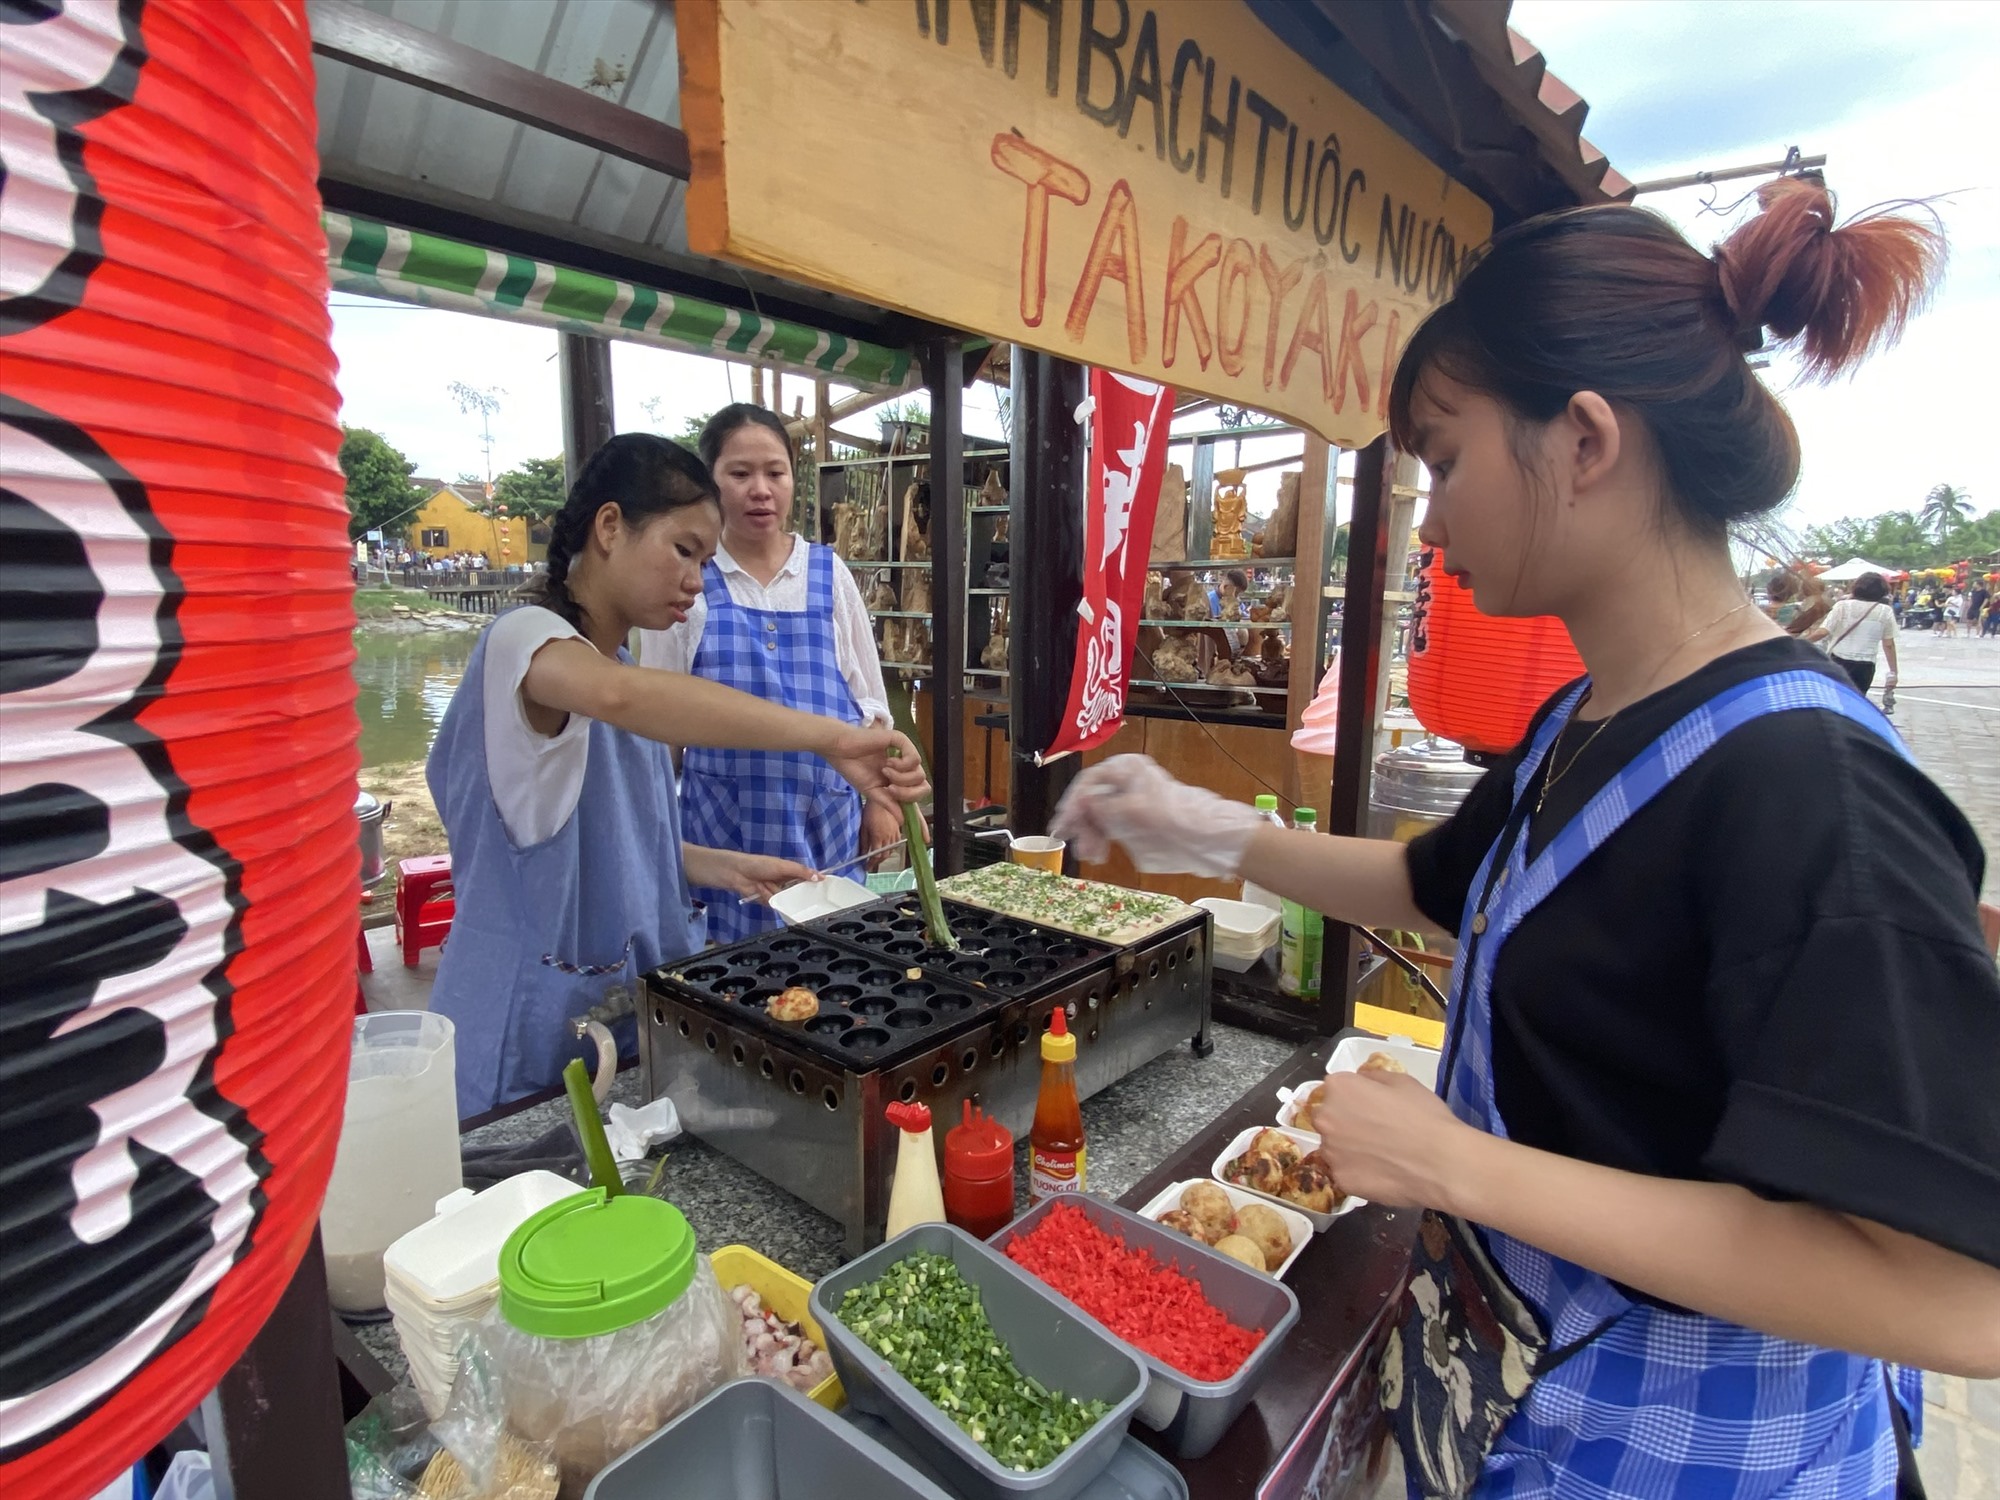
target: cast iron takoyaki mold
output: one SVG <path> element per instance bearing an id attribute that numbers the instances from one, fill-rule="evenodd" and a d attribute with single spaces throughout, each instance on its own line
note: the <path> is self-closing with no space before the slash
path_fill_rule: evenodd
<path id="1" fill-rule="evenodd" d="M 657 970 L 649 979 L 667 992 L 704 1010 L 820 1054 L 851 1071 L 864 1072 L 893 1065 L 936 1044 L 945 1032 L 957 1030 L 982 1011 L 996 1010 L 1015 997 L 927 970 L 910 978 L 911 965 L 828 942 L 801 927 L 693 955 Z M 791 985 L 813 989 L 819 1000 L 818 1014 L 801 1022 L 780 1021 L 769 1015 L 769 1001 Z"/>
<path id="2" fill-rule="evenodd" d="M 919 966 L 925 973 L 1017 997 L 1042 992 L 1063 984 L 1103 961 L 1112 950 L 1102 944 L 993 912 L 946 900 L 943 909 L 961 950 L 955 953 L 929 945 L 920 903 L 913 894 L 844 910 L 801 927 L 799 933 L 817 932 L 877 955 L 900 970 Z"/>

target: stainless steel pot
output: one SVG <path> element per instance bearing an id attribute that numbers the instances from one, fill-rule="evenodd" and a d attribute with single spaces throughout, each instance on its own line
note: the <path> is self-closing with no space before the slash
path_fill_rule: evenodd
<path id="1" fill-rule="evenodd" d="M 383 879 L 386 872 L 384 852 L 383 823 L 394 804 L 381 801 L 365 791 L 359 794 L 355 806 L 358 825 L 361 860 L 361 880 L 364 890 L 370 890 Z"/>
<path id="2" fill-rule="evenodd" d="M 1483 775 L 1483 769 L 1466 760 L 1461 746 L 1431 737 L 1387 752 L 1376 758 L 1370 792 L 1369 835 L 1405 841 L 1447 820 Z"/>

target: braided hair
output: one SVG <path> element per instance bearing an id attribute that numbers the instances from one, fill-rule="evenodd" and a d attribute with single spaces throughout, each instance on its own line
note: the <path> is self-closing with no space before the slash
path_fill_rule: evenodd
<path id="1" fill-rule="evenodd" d="M 556 613 L 581 630 L 584 612 L 569 591 L 568 574 L 577 555 L 584 549 L 599 511 L 607 504 L 616 506 L 627 524 L 637 529 L 662 514 L 700 503 L 718 504 L 717 492 L 706 465 L 697 456 L 675 442 L 653 434 L 630 433 L 614 436 L 594 453 L 582 468 L 561 510 L 552 518 L 545 572 L 523 591 L 523 597 Z"/>

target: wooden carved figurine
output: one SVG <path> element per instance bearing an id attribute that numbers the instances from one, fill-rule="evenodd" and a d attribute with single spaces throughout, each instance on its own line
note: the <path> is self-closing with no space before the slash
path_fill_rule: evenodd
<path id="1" fill-rule="evenodd" d="M 928 533 L 931 504 L 931 488 L 927 481 L 919 480 L 911 484 L 905 493 L 902 532 L 901 530 L 902 559 L 906 561 L 929 561 L 931 554 Z"/>
<path id="2" fill-rule="evenodd" d="M 1238 559 L 1250 556 L 1249 546 L 1243 537 L 1248 514 L 1247 499 L 1243 484 L 1247 471 L 1240 469 L 1227 469 L 1216 474 L 1217 490 L 1214 503 L 1211 556 L 1217 559 Z"/>

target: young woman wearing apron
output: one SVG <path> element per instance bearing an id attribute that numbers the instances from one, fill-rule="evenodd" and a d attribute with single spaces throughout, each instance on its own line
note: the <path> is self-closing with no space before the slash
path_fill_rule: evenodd
<path id="1" fill-rule="evenodd" d="M 1410 844 L 1295 836 L 1131 756 L 1083 772 L 1054 828 L 1087 860 L 1119 841 L 1144 869 L 1246 877 L 1346 921 L 1459 934 L 1440 1097 L 1394 1074 L 1339 1074 L 1322 1093 L 1314 1122 L 1336 1181 L 1371 1202 L 1424 1208 L 1408 1291 L 1380 1378 L 1413 1495 L 1888 1500 L 1916 1480 L 1907 1447 L 1921 1412 L 1916 1369 L 2000 1375 L 2000 982 L 1976 915 L 1985 859 L 1973 832 L 1838 668 L 1756 610 L 1733 572 L 1725 527 L 1782 501 L 1800 468 L 1794 429 L 1744 360 L 1766 330 L 1802 344 L 1809 373 L 1836 374 L 1901 325 L 1932 283 L 1943 249 L 1933 231 L 1891 216 L 1837 229 L 1824 187 L 1793 178 L 1767 187 L 1762 211 L 1709 259 L 1656 216 L 1623 205 L 1553 214 L 1503 232 L 1403 354 L 1389 402 L 1395 439 L 1430 467 L 1433 494 L 1421 531 L 1489 614 L 1562 617 L 1591 674 L 1558 694 L 1447 824 Z"/>
<path id="2" fill-rule="evenodd" d="M 691 884 L 752 899 L 812 874 L 814 866 L 685 841 L 667 743 L 824 755 L 828 775 L 888 800 L 915 799 L 927 790 L 914 752 L 900 736 L 838 717 L 803 714 L 704 680 L 635 667 L 622 644 L 635 626 L 662 628 L 686 616 L 720 531 L 720 510 L 707 471 L 695 456 L 661 437 L 628 433 L 611 439 L 585 466 L 554 524 L 540 601 L 500 616 L 477 643 L 430 754 L 426 776 L 450 842 L 456 910 L 433 990 L 431 1007 L 455 1020 L 459 1116 L 469 1117 L 558 1084 L 563 1064 L 581 1050 L 567 1023 L 655 967 L 700 946 L 692 927 Z M 629 1020 L 620 1051 L 633 1050 Z"/>
<path id="3" fill-rule="evenodd" d="M 787 531 L 793 492 L 792 453 L 783 422 L 766 408 L 739 403 L 723 409 L 706 423 L 699 444 L 717 482 L 724 518 L 722 542 L 705 570 L 702 594 L 685 621 L 664 632 L 641 632 L 641 663 L 694 674 L 796 709 L 857 724 L 888 726 L 891 722 L 871 621 L 851 573 L 833 551 Z M 691 839 L 830 869 L 902 837 L 900 809 L 887 797 L 864 798 L 809 755 L 689 748 L 681 758 L 681 796 Z M 778 924 L 770 908 L 743 902 L 725 890 L 697 887 L 695 897 L 706 904 L 708 939 L 725 944 Z M 858 877 L 859 864 L 837 872 Z"/>

